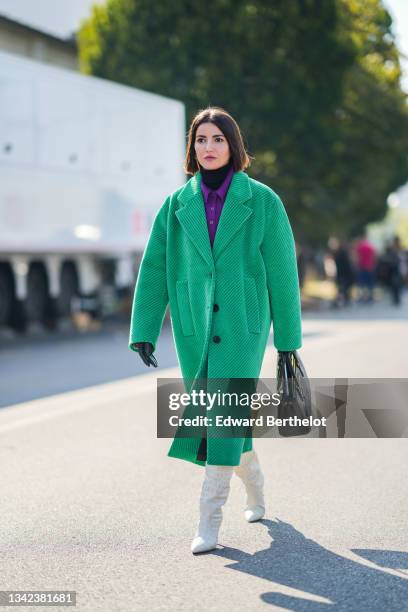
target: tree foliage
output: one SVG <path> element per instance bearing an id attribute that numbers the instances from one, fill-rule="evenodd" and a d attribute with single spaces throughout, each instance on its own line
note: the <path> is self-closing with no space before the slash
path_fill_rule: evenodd
<path id="1" fill-rule="evenodd" d="M 255 158 L 248 173 L 276 189 L 287 206 L 298 240 L 316 244 L 324 242 L 330 233 L 354 235 L 368 222 L 380 219 L 386 211 L 386 196 L 408 178 L 408 119 L 406 96 L 401 92 L 399 56 L 391 30 L 391 17 L 378 0 L 232 0 L 156 2 L 147 0 L 107 0 L 106 4 L 94 6 L 90 18 L 83 23 L 78 35 L 81 65 L 84 72 L 182 100 L 186 105 L 187 123 L 197 110 L 211 104 L 224 107 L 236 118 L 242 128 L 250 152 Z"/>

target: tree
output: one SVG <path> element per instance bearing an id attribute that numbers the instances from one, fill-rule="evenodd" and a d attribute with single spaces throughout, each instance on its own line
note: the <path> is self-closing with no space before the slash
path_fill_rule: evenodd
<path id="1" fill-rule="evenodd" d="M 391 17 L 378 0 L 251 0 L 213 0 L 211 7 L 204 1 L 181 0 L 171 3 L 143 0 L 108 0 L 105 5 L 94 7 L 90 18 L 83 23 L 78 35 L 81 66 L 85 72 L 179 99 L 186 103 L 187 123 L 196 111 L 211 104 L 227 108 L 242 127 L 250 153 L 255 157 L 249 173 L 274 188 L 282 197 L 289 211 L 297 239 L 315 244 L 323 244 L 331 232 L 355 234 L 367 223 L 382 217 L 387 194 L 405 181 L 408 173 L 407 158 L 408 122 L 406 100 L 400 89 L 401 68 L 391 29 Z"/>

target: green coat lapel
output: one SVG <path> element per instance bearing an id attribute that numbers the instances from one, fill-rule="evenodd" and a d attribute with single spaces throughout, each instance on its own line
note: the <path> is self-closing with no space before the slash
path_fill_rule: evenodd
<path id="1" fill-rule="evenodd" d="M 177 197 L 184 205 L 175 213 L 184 230 L 208 264 L 213 269 L 214 263 L 235 234 L 252 213 L 252 209 L 244 204 L 252 197 L 252 193 L 247 174 L 242 171 L 234 173 L 224 204 L 214 240 L 213 249 L 211 249 L 206 218 L 204 201 L 201 190 L 201 172 L 196 173 L 186 184 Z"/>
<path id="2" fill-rule="evenodd" d="M 184 204 L 175 213 L 182 227 L 189 237 L 197 249 L 213 270 L 214 264 L 208 232 L 203 198 L 200 186 L 201 182 L 201 177 L 196 174 L 189 180 L 180 192 L 177 199 Z"/>

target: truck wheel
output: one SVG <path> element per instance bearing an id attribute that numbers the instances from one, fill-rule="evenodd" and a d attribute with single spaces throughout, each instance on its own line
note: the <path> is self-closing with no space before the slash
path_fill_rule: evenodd
<path id="1" fill-rule="evenodd" d="M 27 319 L 24 301 L 15 299 L 13 305 L 10 317 L 8 323 L 11 328 L 16 332 L 24 335 L 27 330 Z"/>
<path id="2" fill-rule="evenodd" d="M 73 300 L 78 294 L 78 278 L 75 266 L 69 262 L 65 262 L 62 267 L 60 281 L 60 294 L 58 298 L 58 311 L 63 316 L 71 316 L 73 309 Z"/>
<path id="3" fill-rule="evenodd" d="M 43 323 L 45 328 L 50 331 L 53 331 L 57 329 L 58 319 L 58 307 L 57 300 L 54 298 L 48 297 L 47 303 L 44 315 Z"/>
<path id="4" fill-rule="evenodd" d="M 27 281 L 27 296 L 25 306 L 27 317 L 29 321 L 36 321 L 43 322 L 47 316 L 48 298 L 48 285 L 45 271 L 42 266 L 34 265 L 29 270 Z"/>
<path id="5" fill-rule="evenodd" d="M 7 325 L 9 321 L 12 311 L 14 299 L 14 295 L 13 282 L 12 278 L 11 271 L 4 266 L 0 266 L 0 325 Z"/>

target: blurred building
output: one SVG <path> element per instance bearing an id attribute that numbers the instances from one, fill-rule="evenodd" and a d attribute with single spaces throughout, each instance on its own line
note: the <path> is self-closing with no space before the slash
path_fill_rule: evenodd
<path id="1" fill-rule="evenodd" d="M 30 58 L 34 60 L 72 70 L 79 71 L 77 48 L 75 37 L 64 39 L 42 31 L 12 19 L 4 15 L 0 15 L 0 50 L 9 53 Z"/>

